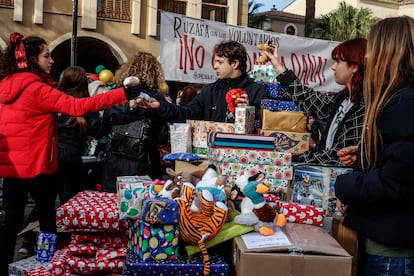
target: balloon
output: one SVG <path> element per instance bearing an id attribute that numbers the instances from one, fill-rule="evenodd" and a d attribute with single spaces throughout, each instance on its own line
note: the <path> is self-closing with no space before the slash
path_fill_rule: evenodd
<path id="1" fill-rule="evenodd" d="M 169 90 L 169 87 L 167 83 L 163 83 L 161 86 L 161 92 L 164 94 L 168 94 Z"/>
<path id="2" fill-rule="evenodd" d="M 114 75 L 113 74 L 110 70 L 106 69 L 102 70 L 99 74 L 99 80 L 100 80 L 106 84 L 107 83 L 113 80 Z"/>
<path id="3" fill-rule="evenodd" d="M 101 71 L 107 68 L 104 67 L 106 66 L 101 65 L 97 65 L 99 66 L 96 66 L 95 71 L 96 74 L 100 74 Z"/>

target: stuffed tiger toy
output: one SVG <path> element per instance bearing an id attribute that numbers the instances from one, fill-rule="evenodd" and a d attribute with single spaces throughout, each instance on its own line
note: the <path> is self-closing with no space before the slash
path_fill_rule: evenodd
<path id="1" fill-rule="evenodd" d="M 205 243 L 215 237 L 225 223 L 228 211 L 227 206 L 222 202 L 214 202 L 212 194 L 207 190 L 201 190 L 197 196 L 200 201 L 200 208 L 199 212 L 194 212 L 190 210 L 193 201 L 196 195 L 196 188 L 190 183 L 187 182 L 183 184 L 181 192 L 181 197 L 175 199 L 179 207 L 179 222 L 180 236 L 185 243 L 192 244 L 197 244 L 200 248 L 203 258 L 204 267 L 203 272 L 204 275 L 209 275 L 210 271 L 210 262 L 207 249 Z"/>

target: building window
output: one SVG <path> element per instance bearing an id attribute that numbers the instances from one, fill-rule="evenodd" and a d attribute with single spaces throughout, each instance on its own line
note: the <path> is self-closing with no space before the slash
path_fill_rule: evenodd
<path id="1" fill-rule="evenodd" d="M 14 5 L 14 1 L 12 0 L 0 0 L 0 6 L 9 6 L 13 7 Z"/>
<path id="2" fill-rule="evenodd" d="M 160 13 L 164 11 L 169 12 L 185 15 L 186 14 L 187 0 L 172 0 L 174 1 L 168 0 L 158 0 L 158 13 L 157 18 L 158 22 L 156 23 L 160 24 L 161 17 Z"/>
<path id="3" fill-rule="evenodd" d="M 286 34 L 293 35 L 297 35 L 297 29 L 295 25 L 291 24 L 287 24 L 285 27 L 284 32 Z"/>
<path id="4" fill-rule="evenodd" d="M 205 19 L 222 22 L 226 22 L 227 20 L 227 11 L 228 9 L 227 0 L 208 0 L 206 1 L 202 1 L 202 13 L 201 18 Z"/>
<path id="5" fill-rule="evenodd" d="M 98 0 L 97 3 L 97 16 L 101 18 L 120 20 L 131 21 L 131 14 L 132 0 Z"/>

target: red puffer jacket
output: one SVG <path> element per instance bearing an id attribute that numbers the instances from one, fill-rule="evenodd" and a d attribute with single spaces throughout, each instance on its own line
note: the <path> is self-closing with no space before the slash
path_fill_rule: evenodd
<path id="1" fill-rule="evenodd" d="M 11 74 L 0 82 L 0 177 L 13 178 L 31 178 L 41 174 L 51 174 L 57 171 L 57 113 L 63 113 L 72 116 L 81 116 L 86 113 L 108 108 L 127 102 L 123 87 L 109 92 L 88 98 L 76 98 L 69 96 L 46 83 L 36 74 L 27 72 Z"/>

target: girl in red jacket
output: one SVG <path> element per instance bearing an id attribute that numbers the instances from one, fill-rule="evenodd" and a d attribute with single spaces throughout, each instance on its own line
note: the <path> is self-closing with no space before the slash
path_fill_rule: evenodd
<path id="1" fill-rule="evenodd" d="M 49 79 L 51 68 L 54 63 L 47 44 L 43 38 L 32 36 L 24 38 L 21 34 L 13 33 L 10 37 L 10 43 L 6 53 L 1 56 L 0 68 L 0 177 L 4 177 L 3 199 L 6 214 L 0 229 L 0 275 L 7 275 L 7 264 L 13 262 L 14 252 L 17 234 L 22 225 L 25 205 L 29 192 L 35 202 L 39 212 L 40 232 L 56 234 L 55 203 L 55 183 L 53 183 L 53 175 L 57 170 L 58 165 L 57 158 L 57 118 L 58 113 L 66 114 L 72 116 L 81 116 L 85 114 L 125 103 L 128 99 L 137 96 L 133 87 L 126 91 L 122 88 L 115 89 L 110 92 L 88 98 L 75 98 L 55 89 Z"/>

